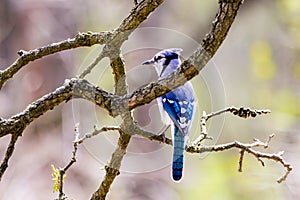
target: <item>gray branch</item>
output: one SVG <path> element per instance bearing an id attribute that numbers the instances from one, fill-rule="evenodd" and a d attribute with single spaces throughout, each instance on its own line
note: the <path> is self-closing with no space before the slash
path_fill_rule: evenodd
<path id="1" fill-rule="evenodd" d="M 244 158 L 244 153 L 246 152 L 252 155 L 258 159 L 262 164 L 264 167 L 264 163 L 261 159 L 268 159 L 282 164 L 282 165 L 286 170 L 286 171 L 282 176 L 277 179 L 277 182 L 280 183 L 285 180 L 289 174 L 292 170 L 293 169 L 291 165 L 283 159 L 282 154 L 283 156 L 283 152 L 280 152 L 276 154 L 272 154 L 260 152 L 253 149 L 254 147 L 258 147 L 261 146 L 267 148 L 268 146 L 268 142 L 261 142 L 261 141 L 257 139 L 252 143 L 246 143 L 246 144 L 236 141 L 230 143 L 212 146 L 205 146 L 203 145 L 195 147 L 196 146 L 190 146 L 186 147 L 186 151 L 192 153 L 193 153 L 216 152 L 228 150 L 234 148 L 240 149 L 240 153 L 239 166 L 238 171 L 241 172 L 242 170 L 242 162 Z M 269 141 L 273 136 L 274 135 L 271 135 L 268 140 Z"/>
<path id="2" fill-rule="evenodd" d="M 12 78 L 21 68 L 25 66 L 30 62 L 46 56 L 49 55 L 54 54 L 58 52 L 75 48 L 87 46 L 91 46 L 97 44 L 103 44 L 109 38 L 110 38 L 111 33 L 109 32 L 103 32 L 97 33 L 89 32 L 87 33 L 78 33 L 74 38 L 65 40 L 57 43 L 53 43 L 49 45 L 32 50 L 28 51 L 20 50 L 18 53 L 20 56 L 13 64 L 4 70 L 0 72 L 0 89 L 1 89 L 8 79 Z"/>

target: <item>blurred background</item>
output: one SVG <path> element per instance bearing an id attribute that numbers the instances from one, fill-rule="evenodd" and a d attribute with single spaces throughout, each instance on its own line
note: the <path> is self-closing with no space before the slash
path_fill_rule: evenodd
<path id="1" fill-rule="evenodd" d="M 246 199 L 300 199 L 300 174 L 299 170 L 300 130 L 300 2 L 296 0 L 245 0 L 226 39 L 212 60 L 199 76 L 192 80 L 198 100 L 197 112 L 190 139 L 194 140 L 199 132 L 199 119 L 202 111 L 210 112 L 229 106 L 242 106 L 260 109 L 272 109 L 272 114 L 245 120 L 228 114 L 214 118 L 208 123 L 209 133 L 214 137 L 214 141 L 206 141 L 206 144 L 221 144 L 236 140 L 247 143 L 256 138 L 264 141 L 270 134 L 275 133 L 275 138 L 271 141 L 269 150 L 257 149 L 268 152 L 285 151 L 284 158 L 293 165 L 294 169 L 285 182 L 278 184 L 275 180 L 284 173 L 284 168 L 279 164 L 267 160 L 265 168 L 252 156 L 245 154 L 243 173 L 237 171 L 239 154 L 237 150 L 202 155 L 186 154 L 183 180 L 179 183 L 174 183 L 170 178 L 171 147 L 138 137 L 133 138 L 122 164 L 121 173 L 112 186 L 107 199 Z M 80 123 L 80 133 L 92 131 L 95 124 L 100 127 L 106 125 L 118 125 L 121 119 L 109 117 L 106 112 L 85 101 L 75 100 L 59 106 L 32 123 L 25 131 L 17 146 L 8 168 L 0 183 L 0 199 L 53 199 L 58 196 L 52 190 L 51 163 L 58 167 L 63 167 L 70 161 L 75 124 Z M 103 0 L 99 1 L 93 0 L 0 0 L 0 66 L 2 70 L 11 65 L 18 57 L 17 53 L 19 49 L 29 50 L 73 37 L 77 32 L 98 31 L 108 31 L 117 27 L 130 11 L 133 5 L 133 1 Z M 126 64 L 127 80 L 131 91 L 157 79 L 154 69 L 139 65 L 145 60 L 150 58 L 158 51 L 165 48 L 178 47 L 183 48 L 182 58 L 185 58 L 192 53 L 210 28 L 218 7 L 217 2 L 191 0 L 165 1 L 130 37 L 125 43 L 122 50 Z M 81 48 L 63 52 L 40 59 L 31 63 L 14 76 L 0 91 L 0 117 L 8 118 L 24 110 L 28 104 L 62 85 L 65 79 L 76 76 L 94 59 L 101 50 L 101 45 L 90 48 Z M 107 164 L 115 147 L 118 133 L 106 133 L 89 140 L 79 148 L 77 161 L 68 172 L 64 187 L 65 192 L 71 199 L 88 199 L 98 187 L 104 175 L 103 166 Z M 134 110 L 134 117 L 140 126 L 158 134 L 163 127 L 157 108 L 156 101 Z M 104 59 L 87 79 L 112 93 L 114 85 L 108 60 Z M 0 154 L 2 159 L 9 141 L 9 137 L 0 138 Z"/>

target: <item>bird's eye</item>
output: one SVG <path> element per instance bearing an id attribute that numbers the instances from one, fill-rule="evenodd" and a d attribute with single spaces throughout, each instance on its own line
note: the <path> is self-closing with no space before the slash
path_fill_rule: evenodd
<path id="1" fill-rule="evenodd" d="M 157 56 L 153 59 L 156 61 L 157 61 L 163 58 L 163 56 Z"/>

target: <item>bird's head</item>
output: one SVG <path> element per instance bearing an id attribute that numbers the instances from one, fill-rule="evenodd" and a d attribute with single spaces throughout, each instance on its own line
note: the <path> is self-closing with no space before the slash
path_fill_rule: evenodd
<path id="1" fill-rule="evenodd" d="M 160 78 L 163 74 L 167 75 L 178 68 L 179 67 L 181 62 L 179 57 L 181 52 L 182 52 L 182 49 L 178 48 L 173 48 L 169 49 L 166 49 L 159 52 L 155 54 L 153 58 L 144 62 L 143 65 L 152 65 L 156 66 L 156 70 L 160 76 Z"/>

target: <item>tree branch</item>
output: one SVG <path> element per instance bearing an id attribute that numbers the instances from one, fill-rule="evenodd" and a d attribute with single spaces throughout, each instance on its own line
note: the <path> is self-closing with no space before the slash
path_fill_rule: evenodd
<path id="1" fill-rule="evenodd" d="M 238 171 L 242 173 L 242 168 L 244 156 L 245 151 L 246 152 L 252 155 L 257 158 L 260 163 L 264 166 L 264 163 L 262 159 L 267 159 L 272 160 L 281 164 L 287 171 L 280 177 L 277 180 L 278 183 L 285 181 L 287 177 L 292 170 L 292 166 L 282 158 L 283 152 L 276 153 L 265 153 L 254 150 L 253 148 L 257 147 L 261 147 L 268 148 L 269 144 L 271 140 L 274 136 L 272 133 L 265 142 L 255 139 L 253 143 L 243 143 L 236 141 L 225 144 L 216 145 L 212 146 L 206 146 L 200 143 L 205 139 L 213 139 L 207 136 L 206 127 L 206 120 L 223 113 L 229 112 L 236 115 L 236 113 L 230 111 L 239 111 L 243 110 L 247 113 L 255 113 L 256 115 L 250 115 L 247 117 L 255 117 L 262 114 L 266 114 L 270 112 L 269 110 L 259 110 L 245 109 L 244 107 L 238 108 L 233 107 L 229 107 L 217 112 L 213 112 L 207 115 L 204 111 L 204 115 L 201 118 L 201 129 L 200 136 L 190 145 L 186 145 L 185 150 L 189 153 L 199 153 L 199 154 L 207 152 L 218 152 L 228 150 L 234 148 L 240 149 L 240 157 L 238 163 L 239 164 Z M 154 139 L 156 140 L 169 145 L 172 145 L 172 141 L 170 139 L 159 136 Z M 142 133 L 138 135 L 140 135 L 145 137 L 149 139 L 157 135 L 150 133 L 146 134 Z M 245 118 L 245 114 L 241 114 L 240 117 Z"/>
<path id="2" fill-rule="evenodd" d="M 107 56 L 104 51 L 101 51 L 94 61 L 88 65 L 78 77 L 83 79 L 86 76 L 94 69 L 101 60 Z"/>
<path id="3" fill-rule="evenodd" d="M 7 69 L 0 71 L 0 90 L 7 80 L 13 77 L 22 67 L 26 65 L 30 62 L 48 55 L 56 53 L 62 51 L 70 49 L 75 48 L 86 46 L 91 46 L 97 44 L 107 44 L 104 48 L 107 53 L 111 53 L 113 49 L 119 49 L 125 40 L 127 40 L 129 35 L 148 17 L 150 13 L 154 11 L 164 0 L 144 0 L 133 8 L 128 17 L 123 20 L 123 21 L 117 29 L 111 32 L 105 32 L 95 33 L 91 32 L 85 33 L 78 33 L 74 38 L 65 40 L 57 43 L 53 43 L 49 45 L 32 50 L 28 51 L 21 50 L 17 53 L 22 57 L 19 58 L 10 66 Z M 90 72 L 94 66 L 93 66 L 82 75 L 80 77 L 82 78 Z M 105 57 L 109 54 L 105 54 L 104 53 Z"/>
<path id="4" fill-rule="evenodd" d="M 243 107 L 237 108 L 233 106 L 227 108 L 214 112 L 213 112 L 207 115 L 205 111 L 204 110 L 200 121 L 200 126 L 201 130 L 200 134 L 198 138 L 194 140 L 193 144 L 194 146 L 199 145 L 200 145 L 203 140 L 208 139 L 214 139 L 208 135 L 206 127 L 206 122 L 211 118 L 215 116 L 223 114 L 227 112 L 229 112 L 237 116 L 242 118 L 255 117 L 258 115 L 267 114 L 271 112 L 270 110 L 259 110 L 255 109 L 253 110 L 249 108 L 245 108 Z"/>
<path id="5" fill-rule="evenodd" d="M 121 163 L 126 153 L 126 150 L 131 138 L 131 134 L 127 131 L 127 127 L 134 123 L 132 116 L 130 111 L 127 111 L 120 115 L 123 121 L 121 125 L 122 130 L 119 130 L 120 135 L 118 140 L 118 144 L 112 155 L 109 165 L 105 166 L 106 174 L 97 191 L 92 195 L 91 200 L 96 200 L 105 199 L 108 192 L 114 180 L 120 173 Z M 112 54 L 110 60 L 111 64 L 110 64 L 113 71 L 115 86 L 115 91 L 116 95 L 123 95 L 127 94 L 127 84 L 126 79 L 125 66 L 124 61 L 120 55 L 115 58 Z"/>
<path id="6" fill-rule="evenodd" d="M 112 37 L 109 38 L 105 44 L 105 45 L 102 51 L 92 63 L 80 74 L 79 78 L 83 78 L 92 71 L 93 68 L 105 57 L 109 56 L 111 60 L 113 60 L 119 56 L 121 45 L 127 40 L 129 36 L 142 22 L 146 20 L 149 15 L 159 6 L 165 1 L 163 0 L 144 0 L 134 6 L 129 15 L 124 19 L 116 30 L 112 32 Z"/>
<path id="7" fill-rule="evenodd" d="M 196 76 L 213 56 L 224 40 L 237 14 L 238 9 L 242 3 L 242 0 L 233 0 L 230 2 L 221 2 L 219 5 L 219 9 L 214 21 L 213 21 L 211 30 L 210 31 L 203 40 L 200 47 L 186 60 L 182 63 L 180 68 L 176 71 L 169 75 L 169 76 L 154 83 L 151 83 L 144 87 L 133 92 L 129 95 L 123 97 L 120 100 L 114 99 L 122 102 L 120 107 L 127 110 L 131 110 L 141 105 L 149 103 L 154 99 L 162 95 L 163 95 L 181 85 Z M 116 116 L 123 112 L 123 110 L 112 110 L 111 116 Z M 118 104 L 121 102 L 113 102 L 113 104 Z"/>
<path id="8" fill-rule="evenodd" d="M 181 68 L 166 78 L 150 84 L 147 86 L 135 91 L 129 95 L 125 95 L 120 97 L 116 95 L 110 94 L 103 90 L 91 84 L 84 80 L 78 79 L 71 79 L 69 86 L 65 85 L 59 88 L 54 92 L 46 95 L 32 104 L 23 112 L 11 118 L 13 120 L 19 120 L 27 125 L 34 119 L 38 117 L 46 111 L 53 108 L 63 101 L 67 101 L 71 98 L 70 93 L 74 93 L 74 97 L 80 97 L 92 101 L 97 105 L 107 110 L 111 116 L 115 116 L 119 115 L 125 111 L 131 110 L 139 106 L 149 103 L 153 100 L 162 95 L 177 87 L 198 74 L 198 72 L 193 64 L 188 66 L 185 63 L 199 63 L 198 60 L 207 55 L 203 49 L 199 48 L 188 60 L 183 63 Z M 213 27 L 210 32 L 203 41 L 203 44 L 212 52 L 217 50 L 219 46 L 214 46 L 213 44 L 221 45 L 221 41 L 215 41 L 225 38 L 227 32 L 221 31 L 222 27 L 227 30 L 228 30 L 233 21 L 239 7 L 241 0 L 236 0 L 235 3 L 221 3 L 216 19 L 213 23 Z M 36 113 L 32 112 L 30 113 L 34 116 L 26 115 L 29 110 L 36 108 L 37 105 L 43 104 L 43 109 Z M 126 27 L 132 27 L 137 22 L 130 22 L 128 26 L 123 25 L 118 30 L 126 31 Z M 142 9 L 144 11 L 146 5 L 150 4 L 154 1 L 144 1 L 139 4 L 143 4 Z M 4 120 L 1 125 L 6 125 L 12 123 L 10 120 Z M 3 132 L 0 126 L 0 137 L 7 134 L 7 132 Z M 203 62 L 202 65 L 198 65 L 199 70 L 203 68 L 205 64 Z M 71 91 L 72 85 L 78 90 Z M 116 43 L 120 42 L 120 40 L 112 40 Z M 203 60 L 207 62 L 209 58 Z M 46 100 L 46 104 L 42 102 Z"/>
<path id="9" fill-rule="evenodd" d="M 205 139 L 211 139 L 206 131 L 206 121 L 215 116 L 229 112 L 233 114 L 242 118 L 257 117 L 258 115 L 267 114 L 271 112 L 270 110 L 261 110 L 246 108 L 242 107 L 238 108 L 232 106 L 227 108 L 226 108 L 216 112 L 213 112 L 207 115 L 206 115 L 205 111 L 201 119 L 201 130 L 200 135 L 190 146 L 186 146 L 186 151 L 192 153 L 216 152 L 221 151 L 227 150 L 232 148 L 236 148 L 240 149 L 239 167 L 237 171 L 242 172 L 242 168 L 244 156 L 245 151 L 246 152 L 255 156 L 258 160 L 264 167 L 264 163 L 262 158 L 269 159 L 282 164 L 286 169 L 286 173 L 276 180 L 280 183 L 285 180 L 292 169 L 292 166 L 283 159 L 282 156 L 283 152 L 275 154 L 271 154 L 263 153 L 253 150 L 254 147 L 261 147 L 268 148 L 269 144 L 271 140 L 274 136 L 274 134 L 270 135 L 266 141 L 267 142 L 262 142 L 258 139 L 254 139 L 254 142 L 249 144 L 244 144 L 237 141 L 231 142 L 231 143 L 214 146 L 205 146 L 200 143 Z"/>
<path id="10" fill-rule="evenodd" d="M 95 126 L 94 129 L 94 131 L 90 133 L 86 133 L 82 138 L 77 137 L 73 142 L 73 143 L 77 143 L 77 145 L 78 145 L 84 142 L 85 140 L 95 136 L 101 133 L 109 131 L 120 131 L 120 127 L 116 126 L 107 126 L 100 128 L 102 129 L 97 128 L 97 126 Z"/>
<path id="11" fill-rule="evenodd" d="M 19 135 L 14 134 L 12 135 L 11 136 L 10 142 L 8 146 L 3 160 L 0 167 L 0 182 L 2 178 L 2 177 L 8 166 L 9 159 L 10 159 L 14 151 L 16 142 L 19 137 Z"/>
<path id="12" fill-rule="evenodd" d="M 129 16 L 124 20 L 116 31 L 117 32 L 122 34 L 115 35 L 103 48 L 104 53 L 99 55 L 107 54 L 109 56 L 114 77 L 115 87 L 115 95 L 126 95 L 128 92 L 128 88 L 126 80 L 125 65 L 123 60 L 120 54 L 120 49 L 123 43 L 128 37 L 149 15 L 152 12 L 164 1 L 162 0 L 155 0 L 153 1 L 143 1 L 135 6 L 132 10 Z M 110 187 L 116 176 L 120 174 L 119 170 L 121 166 L 121 162 L 126 152 L 127 147 L 130 141 L 131 135 L 135 134 L 131 131 L 131 127 L 136 126 L 133 119 L 131 112 L 129 110 L 125 110 L 121 115 L 122 121 L 121 127 L 123 131 L 119 131 L 120 135 L 118 142 L 118 145 L 113 154 L 109 163 L 105 168 L 106 170 L 106 174 L 100 186 L 97 191 L 93 194 L 91 198 L 92 200 L 105 199 Z M 92 67 L 89 67 L 88 70 L 91 71 Z"/>
<path id="13" fill-rule="evenodd" d="M 206 116 L 206 121 L 210 118 L 224 113 L 227 112 L 231 112 L 233 114 L 243 118 L 254 117 L 258 116 L 256 115 L 268 114 L 272 112 L 268 109 L 263 110 L 259 110 L 255 109 L 253 110 L 249 108 L 245 108 L 243 107 L 237 108 L 233 106 L 226 108 L 216 112 L 213 112 Z"/>
<path id="14" fill-rule="evenodd" d="M 261 146 L 265 147 L 268 146 L 267 141 L 266 143 L 259 141 L 261 140 L 256 139 L 255 142 L 251 143 L 246 143 L 246 144 L 236 141 L 230 143 L 213 146 L 207 146 L 201 145 L 200 147 L 190 146 L 186 147 L 186 151 L 192 153 L 193 153 L 216 152 L 228 150 L 233 148 L 237 148 L 241 150 L 240 154 L 239 165 L 238 171 L 242 172 L 242 162 L 244 157 L 244 153 L 246 152 L 253 155 L 255 157 L 261 162 L 264 167 L 264 161 L 263 163 L 262 158 L 272 160 L 276 162 L 280 163 L 285 167 L 286 171 L 282 176 L 277 179 L 277 182 L 280 183 L 285 180 L 289 174 L 292 170 L 292 166 L 284 160 L 282 156 L 284 152 L 280 152 L 276 154 L 272 154 L 264 153 L 257 151 L 256 151 L 252 148 Z M 269 138 L 273 137 L 272 134 Z"/>
<path id="15" fill-rule="evenodd" d="M 75 48 L 86 46 L 91 46 L 97 44 L 103 44 L 110 37 L 111 33 L 109 32 L 103 32 L 97 33 L 90 32 L 86 33 L 78 33 L 75 37 L 75 38 L 65 40 L 57 43 L 53 43 L 49 45 L 32 50 L 28 51 L 21 50 L 17 53 L 22 57 L 20 57 L 10 66 L 6 69 L 0 72 L 0 90 L 2 87 L 8 79 L 12 78 L 14 74 L 16 74 L 19 70 L 30 62 L 36 60 L 45 56 L 59 52 L 70 49 Z"/>
<path id="16" fill-rule="evenodd" d="M 213 23 L 211 31 L 208 33 L 202 43 L 203 48 L 199 47 L 190 58 L 184 61 L 180 69 L 166 78 L 158 81 L 136 91 L 129 95 L 125 93 L 119 94 L 124 96 L 113 95 L 81 79 L 72 79 L 59 88 L 29 105 L 24 111 L 8 119 L 0 122 L 0 137 L 9 134 L 21 134 L 26 127 L 35 119 L 61 103 L 66 102 L 72 98 L 81 98 L 86 99 L 105 109 L 113 116 L 121 115 L 137 107 L 145 104 L 181 85 L 193 77 L 196 76 L 214 54 L 224 40 L 242 2 L 242 0 L 237 0 L 230 2 L 221 2 L 219 6 L 219 10 Z M 20 52 L 21 56 L 11 67 L 1 72 L 0 77 L 0 87 L 20 69 L 31 61 L 46 55 L 67 49 L 78 47 L 80 44 L 89 46 L 95 43 L 102 43 L 107 42 L 104 51 L 108 51 L 112 61 L 120 50 L 118 49 L 122 44 L 141 22 L 146 19 L 149 14 L 163 2 L 163 0 L 145 0 L 134 7 L 130 14 L 114 33 L 105 32 L 98 34 L 91 33 L 85 34 L 80 34 L 74 39 L 68 40 L 35 50 L 27 52 Z M 133 125 L 128 125 L 127 130 L 139 130 Z M 161 139 L 153 136 L 152 138 Z"/>
<path id="17" fill-rule="evenodd" d="M 60 103 L 69 101 L 73 98 L 82 98 L 88 100 L 101 107 L 107 110 L 110 110 L 111 104 L 111 99 L 116 98 L 116 95 L 111 94 L 92 84 L 85 80 L 81 79 L 73 78 L 73 79 L 65 81 L 64 85 L 56 89 L 55 91 L 44 96 L 32 103 L 22 112 L 8 119 L 3 119 L 0 123 L 0 138 L 8 134 L 22 134 L 23 130 L 34 120 L 60 104 Z"/>
<path id="18" fill-rule="evenodd" d="M 95 126 L 94 131 L 90 133 L 86 133 L 83 137 L 79 138 L 79 124 L 75 124 L 75 138 L 73 142 L 73 147 L 72 156 L 68 164 L 64 167 L 59 169 L 55 169 L 53 165 L 52 167 L 55 174 L 51 175 L 55 178 L 53 178 L 54 182 L 54 191 L 56 191 L 60 194 L 58 194 L 58 200 L 67 199 L 66 195 L 63 191 L 64 179 L 66 177 L 66 173 L 69 169 L 76 161 L 76 154 L 78 149 L 78 145 L 79 145 L 85 141 L 85 140 L 104 132 L 111 131 L 115 131 L 115 130 L 119 131 L 120 129 L 119 127 L 111 126 L 103 127 L 100 129 Z"/>

